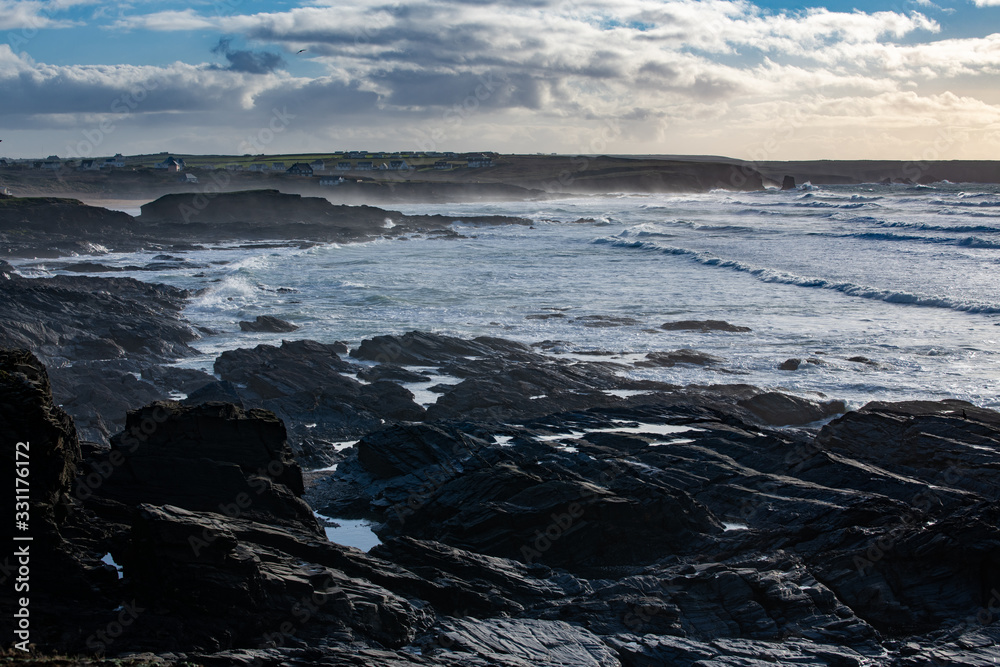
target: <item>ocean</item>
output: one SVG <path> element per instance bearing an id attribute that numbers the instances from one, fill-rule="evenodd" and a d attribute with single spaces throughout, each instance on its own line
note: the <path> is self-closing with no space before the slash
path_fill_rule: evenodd
<path id="1" fill-rule="evenodd" d="M 184 312 L 192 324 L 216 331 L 193 344 L 204 354 L 180 365 L 209 369 L 221 350 L 302 338 L 354 344 L 368 337 L 417 329 L 466 337 L 489 335 L 535 344 L 555 354 L 630 363 L 654 351 L 691 348 L 724 358 L 717 367 L 684 366 L 627 371 L 634 376 L 685 385 L 745 383 L 806 396 L 843 399 L 853 408 L 873 400 L 960 398 L 987 407 L 1000 407 L 996 386 L 1000 370 L 1000 187 L 943 183 L 930 186 L 882 185 L 804 187 L 793 191 L 725 192 L 584 197 L 551 201 L 394 206 L 405 213 L 494 214 L 529 217 L 535 224 L 492 227 L 453 225 L 462 238 L 419 237 L 345 245 L 329 244 L 305 248 L 231 244 L 186 253 L 153 249 L 146 252 L 71 258 L 119 266 L 165 262 L 160 270 L 108 274 L 199 290 Z M 237 322 L 271 314 L 301 326 L 292 334 L 242 333 Z M 661 324 L 680 320 L 722 320 L 752 330 L 740 333 L 663 330 Z M 60 273 L 65 260 L 15 262 L 23 276 Z M 803 360 L 799 371 L 778 370 L 790 357 Z"/>

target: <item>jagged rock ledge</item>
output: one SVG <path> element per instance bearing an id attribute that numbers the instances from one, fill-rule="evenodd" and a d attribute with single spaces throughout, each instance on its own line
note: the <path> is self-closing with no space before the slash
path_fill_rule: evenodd
<path id="1" fill-rule="evenodd" d="M 43 650 L 114 656 L 143 652 L 150 659 L 208 664 L 569 665 L 846 664 L 915 667 L 932 659 L 940 664 L 989 665 L 1000 657 L 1000 414 L 957 401 L 871 405 L 838 418 L 819 431 L 769 430 L 721 410 L 693 404 L 604 406 L 504 424 L 457 419 L 383 426 L 364 436 L 332 476 L 316 485 L 333 508 L 359 508 L 382 519 L 383 544 L 367 553 L 328 542 L 300 498 L 301 477 L 281 423 L 271 413 L 218 403 L 189 406 L 160 402 L 134 412 L 109 448 L 78 445 L 70 419 L 52 403 L 44 367 L 27 352 L 0 353 L 0 429 L 14 439 L 2 445 L 4 464 L 14 469 L 14 440 L 32 441 L 33 524 L 32 639 Z M 409 351 L 417 358 L 448 342 L 431 339 Z M 452 351 L 495 345 L 478 339 Z"/>
<path id="2" fill-rule="evenodd" d="M 74 199 L 12 197 L 0 200 L 0 256 L 43 257 L 61 257 L 102 248 L 125 252 L 156 246 L 161 247 L 230 241 L 278 241 L 290 243 L 353 242 L 384 236 L 392 237 L 415 233 L 450 232 L 450 226 L 457 222 L 475 225 L 531 224 L 531 220 L 506 216 L 405 215 L 401 212 L 369 206 L 334 205 L 324 198 L 282 193 L 276 190 L 252 190 L 240 192 L 168 194 L 142 206 L 140 216 L 134 219 L 128 214 L 85 205 Z"/>

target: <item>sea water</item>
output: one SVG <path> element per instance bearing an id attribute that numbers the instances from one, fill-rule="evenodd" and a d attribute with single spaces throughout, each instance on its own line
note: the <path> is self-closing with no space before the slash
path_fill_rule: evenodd
<path id="1" fill-rule="evenodd" d="M 184 258 L 179 268 L 116 274 L 200 291 L 183 312 L 192 324 L 218 331 L 193 343 L 204 355 L 183 364 L 209 369 L 219 351 L 290 339 L 357 342 L 368 337 L 417 329 L 466 337 L 492 335 L 532 344 L 544 341 L 557 354 L 632 363 L 649 352 L 693 348 L 726 359 L 716 369 L 690 366 L 629 371 L 632 376 L 682 384 L 747 383 L 806 396 L 841 398 L 854 408 L 870 400 L 961 398 L 983 406 L 1000 407 L 996 386 L 1000 371 L 1000 187 L 941 183 L 931 186 L 827 186 L 780 192 L 620 195 L 533 202 L 396 206 L 407 214 L 512 215 L 532 219 L 532 225 L 481 227 L 457 222 L 453 227 L 465 238 L 418 238 L 283 248 L 241 247 L 236 243 L 169 255 Z M 263 314 L 278 316 L 302 327 L 292 334 L 250 334 L 239 330 L 238 322 Z M 748 333 L 668 331 L 659 328 L 668 321 L 710 319 L 752 328 Z M 149 263 L 162 249 L 142 253 L 73 258 L 113 265 Z M 57 261 L 18 263 L 23 276 L 59 272 Z M 778 370 L 788 358 L 813 359 L 796 371 Z"/>

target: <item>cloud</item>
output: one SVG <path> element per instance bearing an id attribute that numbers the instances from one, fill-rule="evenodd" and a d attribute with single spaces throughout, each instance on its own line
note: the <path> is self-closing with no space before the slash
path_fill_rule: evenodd
<path id="1" fill-rule="evenodd" d="M 34 0 L 0 0 L 0 30 L 10 30 L 33 31 L 45 28 L 66 28 L 77 24 L 72 21 L 54 18 L 53 14 L 62 10 L 68 5 L 65 1 L 56 3 L 45 3 Z"/>
<path id="2" fill-rule="evenodd" d="M 662 141 L 669 151 L 737 153 L 751 128 L 760 133 L 796 108 L 808 117 L 818 146 L 831 150 L 874 150 L 873 146 L 833 139 L 834 134 L 869 125 L 912 142 L 919 140 L 918 127 L 996 123 L 994 108 L 969 93 L 977 86 L 985 90 L 1000 71 L 1000 35 L 940 39 L 941 24 L 918 11 L 835 12 L 822 8 L 773 12 L 745 0 L 412 0 L 390 5 L 383 0 L 357 0 L 351 4 L 321 0 L 311 5 L 254 14 L 187 9 L 121 16 L 111 24 L 114 29 L 168 33 L 199 30 L 228 35 L 213 50 L 225 63 L 175 63 L 152 68 L 51 66 L 0 50 L 0 111 L 14 113 L 19 123 L 66 128 L 108 114 L 108 103 L 148 79 L 159 82 L 135 112 L 159 127 L 220 128 L 212 140 L 230 143 L 265 123 L 274 109 L 288 107 L 302 130 L 289 128 L 280 141 L 309 143 L 308 135 L 338 141 L 380 137 L 411 146 L 496 139 L 500 148 L 547 149 L 589 152 L 591 138 L 610 122 L 620 122 L 617 151 L 650 150 L 650 141 Z M 0 1 L 0 7 L 28 11 L 40 3 Z M 945 93 L 954 77 L 963 77 L 964 88 Z M 280 55 L 309 50 L 289 65 Z M 260 47 L 233 49 L 235 40 L 246 40 Z"/>
<path id="3" fill-rule="evenodd" d="M 110 27 L 117 30 L 137 30 L 141 29 L 157 31 L 190 31 L 215 28 L 216 23 L 213 19 L 201 16 L 192 9 L 185 9 L 152 13 L 145 15 L 123 17 L 115 21 Z"/>
<path id="4" fill-rule="evenodd" d="M 985 7 L 1000 6 L 1000 0 L 974 0 L 974 4 L 978 7 Z"/>
<path id="5" fill-rule="evenodd" d="M 275 53 L 265 51 L 235 50 L 231 49 L 231 39 L 221 37 L 218 43 L 212 50 L 213 53 L 224 55 L 230 64 L 227 69 L 231 71 L 258 74 L 264 74 L 272 72 L 285 65 L 284 61 L 281 56 Z"/>

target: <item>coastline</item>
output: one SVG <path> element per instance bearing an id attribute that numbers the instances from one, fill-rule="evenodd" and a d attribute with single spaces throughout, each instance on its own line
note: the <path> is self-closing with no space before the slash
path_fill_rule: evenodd
<path id="1" fill-rule="evenodd" d="M 37 535 L 47 545 L 38 572 L 64 572 L 50 581 L 72 582 L 73 597 L 40 581 L 38 645 L 77 653 L 161 655 L 164 660 L 352 663 L 359 654 L 378 664 L 576 663 L 608 665 L 685 664 L 760 655 L 819 665 L 832 656 L 856 664 L 910 664 L 909 658 L 932 652 L 987 662 L 996 653 L 995 591 L 1000 414 L 960 401 L 874 403 L 854 412 L 835 400 L 811 400 L 742 384 L 672 385 L 627 376 L 623 362 L 597 355 L 562 356 L 498 336 L 464 338 L 421 331 L 368 337 L 353 346 L 276 332 L 272 343 L 220 353 L 211 374 L 175 367 L 201 335 L 181 314 L 192 293 L 120 277 L 21 278 L 2 264 L 6 345 L 30 346 L 48 367 L 23 354 L 4 354 L 4 400 L 25 409 L 3 415 L 8 431 L 37 439 L 58 421 L 61 436 L 38 447 L 59 464 L 38 473 L 51 495 L 32 507 L 46 522 Z M 314 514 L 372 521 L 381 543 L 367 553 L 326 541 Z M 692 349 L 678 349 L 628 361 L 632 367 L 712 366 L 720 361 Z M 141 610 L 110 642 L 93 638 L 116 617 L 119 597 Z M 674 329 L 742 335 L 746 326 L 715 320 L 674 321 Z M 581 325 L 621 326 L 607 316 L 581 315 Z M 163 623 L 175 629 L 169 640 L 154 632 Z M 953 535 L 961 535 L 962 557 L 954 556 Z M 101 551 L 123 568 L 100 564 Z"/>

